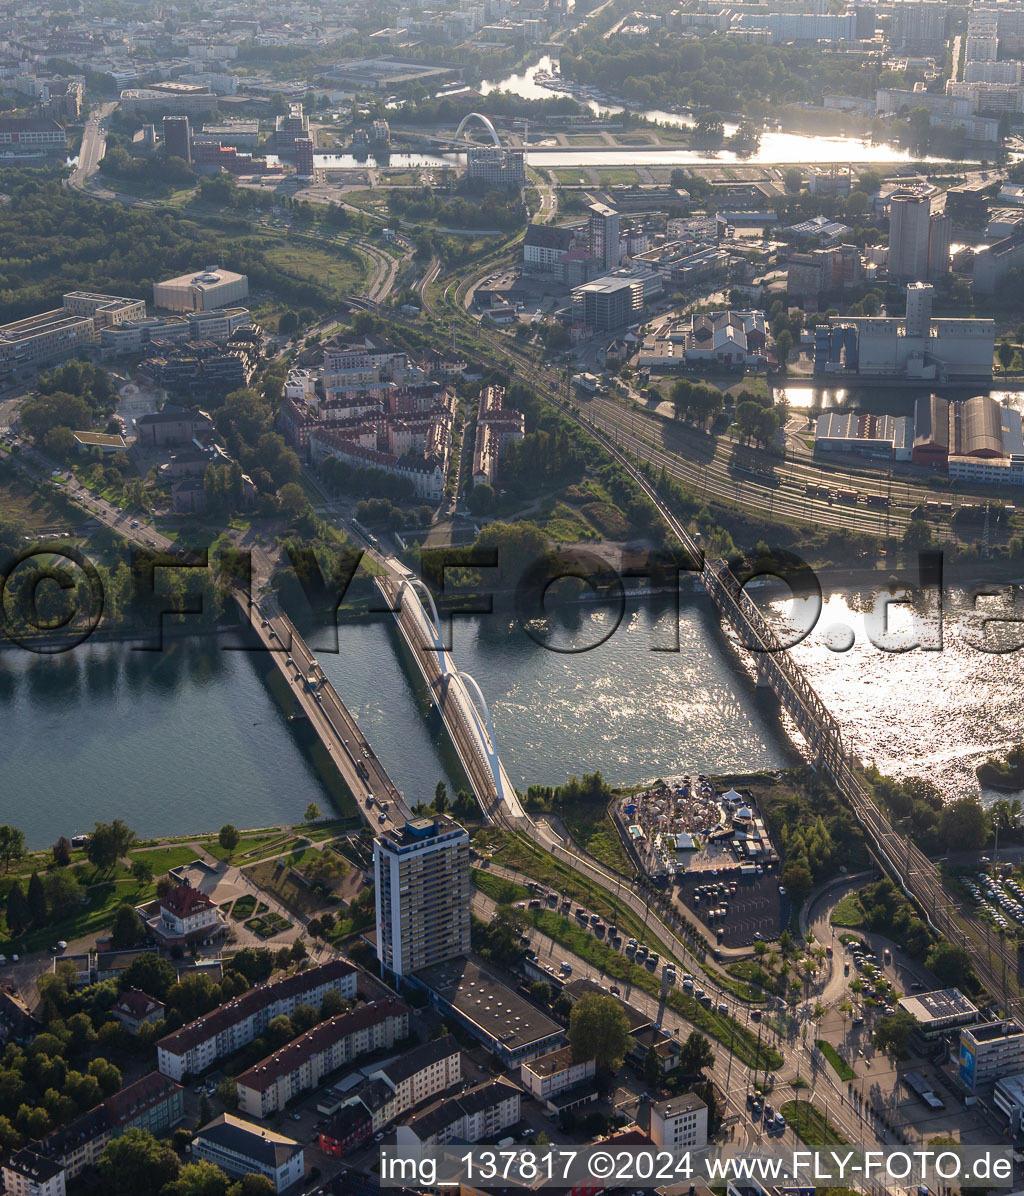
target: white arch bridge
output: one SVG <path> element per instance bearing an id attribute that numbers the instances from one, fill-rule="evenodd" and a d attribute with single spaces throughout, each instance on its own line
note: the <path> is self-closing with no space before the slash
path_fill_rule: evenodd
<path id="1" fill-rule="evenodd" d="M 426 586 L 392 557 L 384 562 L 388 572 L 375 580 L 427 685 L 433 702 L 441 716 L 483 812 L 491 820 L 526 817 L 514 787 L 501 762 L 492 717 L 480 686 L 472 676 L 460 670 L 445 646 L 441 621 L 432 596 Z"/>
<path id="2" fill-rule="evenodd" d="M 462 118 L 454 134 L 449 136 L 429 134 L 413 129 L 394 129 L 393 131 L 421 140 L 435 143 L 440 146 L 457 150 L 480 149 L 482 144 L 463 136 L 466 126 L 472 122 L 479 123 L 490 139 L 492 147 L 502 148 L 502 143 L 499 134 L 492 121 L 486 114 L 471 112 Z"/>

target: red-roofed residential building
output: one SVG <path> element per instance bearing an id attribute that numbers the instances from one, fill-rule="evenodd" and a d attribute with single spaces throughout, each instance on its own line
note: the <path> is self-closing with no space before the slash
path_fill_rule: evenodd
<path id="1" fill-rule="evenodd" d="M 207 895 L 188 885 L 179 885 L 167 896 L 159 899 L 159 930 L 166 938 L 188 939 L 207 936 L 220 925 L 217 907 Z"/>
<path id="2" fill-rule="evenodd" d="M 137 1034 L 142 1025 L 155 1023 L 163 1017 L 165 1008 L 163 1003 L 143 991 L 136 989 L 129 989 L 122 994 L 110 1009 L 111 1015 L 133 1034 Z"/>

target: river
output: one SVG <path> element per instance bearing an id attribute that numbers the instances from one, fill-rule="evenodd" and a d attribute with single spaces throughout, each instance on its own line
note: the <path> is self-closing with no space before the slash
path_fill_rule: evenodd
<path id="1" fill-rule="evenodd" d="M 764 164 L 896 163 L 917 160 L 908 152 L 887 144 L 854 137 L 830 137 L 765 130 L 756 153 L 745 156 L 730 151 L 682 150 L 652 151 L 632 150 L 627 153 L 596 150 L 545 152 L 527 156 L 533 166 L 642 165 L 694 165 L 741 161 Z M 555 65 L 550 56 L 543 56 L 530 66 L 500 79 L 481 83 L 479 89 L 484 95 L 494 90 L 507 91 L 528 99 L 548 99 L 567 93 L 546 87 L 537 75 L 551 74 Z M 630 108 L 631 112 L 652 122 L 675 127 L 693 127 L 691 114 L 654 109 L 639 110 Z M 619 114 L 625 109 L 617 103 L 580 96 L 575 97 L 596 113 Z M 737 125 L 725 122 L 725 135 L 730 136 L 736 132 Z"/>

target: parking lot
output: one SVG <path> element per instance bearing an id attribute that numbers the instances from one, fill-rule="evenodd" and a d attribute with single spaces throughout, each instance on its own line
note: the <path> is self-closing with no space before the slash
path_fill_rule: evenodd
<path id="1" fill-rule="evenodd" d="M 780 892 L 778 871 L 770 865 L 761 876 L 743 876 L 736 870 L 709 875 L 705 872 L 685 875 L 677 884 L 677 896 L 688 912 L 715 933 L 723 947 L 747 947 L 760 939 L 774 941 L 789 924 L 791 916 L 791 903 L 787 895 Z M 724 915 L 714 912 L 725 909 Z"/>

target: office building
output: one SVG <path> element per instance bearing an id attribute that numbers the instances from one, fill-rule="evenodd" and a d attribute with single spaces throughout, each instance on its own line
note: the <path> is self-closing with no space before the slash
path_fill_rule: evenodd
<path id="1" fill-rule="evenodd" d="M 191 1144 L 192 1161 L 208 1161 L 222 1168 L 229 1176 L 239 1178 L 252 1173 L 266 1175 L 279 1194 L 300 1181 L 304 1174 L 304 1154 L 302 1146 L 295 1140 L 262 1127 L 258 1127 L 228 1113 L 223 1113 L 198 1131 Z"/>
<path id="2" fill-rule="evenodd" d="M 930 218 L 932 213 L 930 199 L 925 196 L 897 193 L 891 198 L 890 217 L 890 233 L 888 267 L 890 278 L 895 281 L 912 282 L 923 282 L 928 280 Z"/>
<path id="3" fill-rule="evenodd" d="M 1011 1136 L 1015 1138 L 1024 1131 L 1024 1072 L 1002 1077 L 996 1081 L 992 1095 L 992 1106 L 1006 1114 L 1008 1121 L 1008 1130 Z"/>
<path id="4" fill-rule="evenodd" d="M 61 308 L 31 316 L 0 327 L 0 373 L 8 372 L 23 366 L 59 361 L 74 355 L 80 348 L 92 345 L 96 341 L 95 325 L 92 317 L 72 314 Z"/>
<path id="5" fill-rule="evenodd" d="M 506 189 L 524 187 L 526 182 L 524 154 L 522 150 L 511 150 L 496 146 L 470 148 L 467 153 L 467 176 L 471 180 Z"/>
<path id="6" fill-rule="evenodd" d="M 162 124 L 163 130 L 164 150 L 167 155 L 179 158 L 191 165 L 192 160 L 191 143 L 191 133 L 188 115 L 164 116 Z"/>
<path id="7" fill-rule="evenodd" d="M 251 151 L 258 148 L 259 140 L 259 120 L 236 119 L 214 124 L 204 124 L 199 132 L 194 133 L 192 139 L 195 144 L 211 143 L 232 146 L 239 150 Z"/>
<path id="8" fill-rule="evenodd" d="M 288 114 L 277 115 L 275 126 L 275 144 L 278 151 L 289 151 L 293 149 L 296 138 L 308 138 L 308 117 L 304 115 L 301 104 L 291 104 Z"/>
<path id="9" fill-rule="evenodd" d="M 596 331 L 609 331 L 639 320 L 643 311 L 643 282 L 628 276 L 607 276 L 582 285 L 572 291 L 573 318 L 574 323 L 587 326 Z"/>
<path id="10" fill-rule="evenodd" d="M 248 297 L 248 280 L 246 276 L 231 272 L 214 265 L 199 273 L 187 274 L 153 284 L 154 306 L 165 310 L 188 312 L 220 308 L 236 303 Z"/>
<path id="11" fill-rule="evenodd" d="M 326 992 L 333 991 L 349 1001 L 356 996 L 357 969 L 345 959 L 334 959 L 326 963 L 271 983 L 258 986 L 166 1036 L 157 1043 L 159 1072 L 176 1080 L 204 1071 L 219 1059 L 249 1044 L 265 1031 L 271 1020 L 280 1015 L 290 1015 L 300 1003 L 320 1009 Z"/>
<path id="12" fill-rule="evenodd" d="M 184 87 L 180 92 L 171 93 L 155 88 L 130 88 L 120 91 L 120 108 L 127 113 L 149 115 L 153 117 L 171 115 L 205 116 L 214 113 L 218 104 L 218 96 L 201 87 L 191 88 Z"/>
<path id="13" fill-rule="evenodd" d="M 969 1091 L 976 1093 L 993 1085 L 1002 1076 L 1020 1073 L 1024 1067 L 1024 1027 L 1014 1020 L 1008 1019 L 964 1027 L 960 1031 L 959 1062 L 959 1079 Z"/>
<path id="14" fill-rule="evenodd" d="M 144 300 L 83 291 L 74 291 L 65 294 L 62 298 L 63 309 L 70 314 L 80 316 L 91 316 L 97 330 L 117 327 L 126 322 L 146 318 L 146 306 Z"/>
<path id="15" fill-rule="evenodd" d="M 377 951 L 382 967 L 396 976 L 402 976 L 466 954 L 470 948 L 469 838 L 463 827 L 441 814 L 432 818 L 419 818 L 381 833 L 374 845 L 374 867 L 377 925 Z"/>
<path id="16" fill-rule="evenodd" d="M 897 1004 L 900 1009 L 913 1015 L 917 1022 L 914 1033 L 917 1049 L 926 1052 L 932 1050 L 943 1036 L 977 1021 L 979 1016 L 978 1008 L 955 987 L 902 997 Z"/>
<path id="17" fill-rule="evenodd" d="M 314 178 L 314 144 L 312 139 L 308 137 L 297 137 L 294 141 L 294 147 L 296 163 L 296 175 L 301 178 Z"/>
<path id="18" fill-rule="evenodd" d="M 603 204 L 594 204 L 590 206 L 588 226 L 590 254 L 602 263 L 607 270 L 615 269 L 621 260 L 620 241 L 619 214 L 615 209 Z"/>
<path id="19" fill-rule="evenodd" d="M 656 1146 L 679 1150 L 705 1147 L 708 1142 L 708 1106 L 698 1097 L 691 1093 L 650 1104 L 649 1136 Z"/>

